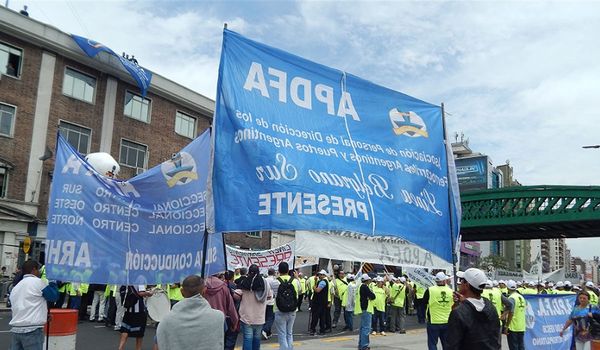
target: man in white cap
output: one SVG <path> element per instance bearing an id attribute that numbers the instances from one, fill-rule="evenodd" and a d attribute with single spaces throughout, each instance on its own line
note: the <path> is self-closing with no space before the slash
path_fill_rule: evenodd
<path id="1" fill-rule="evenodd" d="M 405 325 L 405 303 L 409 294 L 413 291 L 407 282 L 405 277 L 399 277 L 401 278 L 396 278 L 390 289 L 390 323 L 389 328 L 391 332 L 397 332 L 401 334 L 406 334 Z"/>
<path id="2" fill-rule="evenodd" d="M 349 274 L 346 276 L 348 283 L 347 288 L 342 296 L 342 306 L 344 310 L 344 315 L 345 327 L 343 330 L 353 331 L 353 321 L 354 307 L 357 288 L 359 287 L 355 281 L 355 277 L 353 274 Z"/>
<path id="3" fill-rule="evenodd" d="M 320 331 L 321 334 L 325 333 L 326 329 L 326 312 L 329 301 L 329 283 L 327 277 L 327 271 L 321 270 L 318 274 L 319 280 L 313 287 L 313 294 L 311 312 L 310 335 L 315 335 L 317 322 L 319 323 Z"/>
<path id="4" fill-rule="evenodd" d="M 474 268 L 470 268 L 465 271 L 459 288 L 460 296 L 463 301 L 450 313 L 446 341 L 445 350 L 473 349 L 482 350 L 499 350 L 501 347 L 500 336 L 500 322 L 496 310 L 489 300 L 482 298 L 481 294 L 487 282 L 487 277 L 483 271 Z"/>
<path id="5" fill-rule="evenodd" d="M 508 326 L 506 332 L 508 345 L 510 350 L 525 350 L 524 339 L 524 335 L 526 327 L 526 302 L 523 296 L 517 292 L 517 284 L 512 280 L 510 280 L 506 283 L 510 293 L 509 298 L 511 304 L 507 320 Z"/>
<path id="6" fill-rule="evenodd" d="M 355 302 L 354 315 L 360 315 L 361 325 L 360 323 L 358 350 L 370 350 L 370 341 L 369 336 L 372 326 L 372 316 L 374 312 L 374 301 L 376 297 L 369 285 L 371 278 L 368 274 L 363 274 L 361 278 L 362 283 L 359 288 Z"/>
<path id="7" fill-rule="evenodd" d="M 426 312 L 427 326 L 428 346 L 429 350 L 436 350 L 438 339 L 439 339 L 444 349 L 446 348 L 446 336 L 448 324 L 448 319 L 454 302 L 453 297 L 453 292 L 447 284 L 449 277 L 443 272 L 438 272 L 434 278 L 436 285 L 428 288 L 423 297 L 423 300 L 427 308 Z"/>
<path id="8" fill-rule="evenodd" d="M 599 300 L 595 290 L 594 283 L 591 281 L 587 281 L 584 286 L 584 291 L 587 291 L 590 297 L 589 300 L 590 305 L 594 306 L 598 306 L 598 302 Z"/>

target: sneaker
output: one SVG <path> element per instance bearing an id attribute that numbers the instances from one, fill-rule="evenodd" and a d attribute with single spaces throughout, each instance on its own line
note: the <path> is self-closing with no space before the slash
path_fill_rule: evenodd
<path id="1" fill-rule="evenodd" d="M 386 334 L 383 330 L 380 334 L 380 335 L 385 336 L 386 336 Z"/>
<path id="2" fill-rule="evenodd" d="M 309 333 L 310 336 L 315 336 L 316 334 L 316 333 L 312 331 L 310 332 Z"/>
<path id="3" fill-rule="evenodd" d="M 90 322 L 95 322 L 95 319 L 94 318 L 90 318 L 89 321 Z"/>
<path id="4" fill-rule="evenodd" d="M 268 340 L 269 338 L 266 332 L 264 330 L 262 331 L 261 332 L 262 336 L 264 340 Z"/>
<path id="5" fill-rule="evenodd" d="M 332 326 L 332 328 L 337 328 L 337 323 L 333 323 Z"/>
<path id="6" fill-rule="evenodd" d="M 374 336 L 377 335 L 377 332 L 374 331 L 370 334 Z"/>

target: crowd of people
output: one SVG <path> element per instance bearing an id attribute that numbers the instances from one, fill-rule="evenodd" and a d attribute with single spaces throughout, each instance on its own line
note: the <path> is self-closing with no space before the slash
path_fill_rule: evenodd
<path id="1" fill-rule="evenodd" d="M 600 339 L 600 312 L 598 308 L 598 289 L 591 281 L 577 287 L 569 282 L 539 282 L 491 281 L 482 270 L 471 268 L 452 277 L 438 271 L 433 277 L 435 285 L 426 288 L 403 275 L 364 273 L 346 273 L 335 265 L 331 274 L 323 269 L 310 276 L 303 276 L 283 261 L 276 270 L 270 269 L 264 276 L 255 264 L 205 278 L 194 275 L 187 277 L 179 284 L 144 286 L 126 286 L 49 282 L 45 277 L 44 267 L 31 260 L 23 263 L 22 272 L 11 292 L 12 318 L 10 322 L 12 334 L 11 350 L 42 349 L 43 339 L 42 328 L 46 322 L 49 307 L 79 309 L 79 319 L 105 323 L 120 333 L 118 349 L 123 349 L 129 337 L 136 338 L 136 349 L 141 349 L 147 323 L 146 298 L 159 291 L 168 295 L 172 309 L 158 324 L 153 349 L 234 349 L 240 337 L 243 350 L 260 350 L 261 340 L 277 335 L 280 349 L 293 349 L 293 331 L 296 313 L 303 310 L 304 301 L 309 312 L 309 335 L 329 333 L 343 321 L 342 330 L 359 330 L 358 349 L 370 350 L 370 335 L 385 336 L 389 333 L 405 334 L 405 316 L 416 314 L 419 323 L 426 324 L 428 348 L 434 350 L 439 342 L 444 349 L 501 349 L 501 334 L 506 335 L 509 349 L 524 349 L 527 304 L 523 294 L 577 294 L 577 302 L 560 335 L 572 328 L 575 349 L 590 349 L 591 340 Z M 452 279 L 457 281 L 457 292 L 449 286 Z M 357 328 L 354 323 L 355 315 L 361 321 Z"/>

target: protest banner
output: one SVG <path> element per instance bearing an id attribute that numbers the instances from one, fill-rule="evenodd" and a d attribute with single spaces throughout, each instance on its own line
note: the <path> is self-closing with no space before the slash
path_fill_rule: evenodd
<path id="1" fill-rule="evenodd" d="M 266 274 L 269 268 L 277 270 L 280 263 L 283 262 L 287 262 L 290 268 L 294 267 L 295 246 L 295 242 L 293 241 L 278 247 L 266 250 L 243 250 L 232 247 L 228 245 L 227 248 L 227 256 L 226 254 L 228 269 L 233 270 L 239 266 L 246 267 L 255 264 L 258 266 L 261 272 Z"/>
<path id="2" fill-rule="evenodd" d="M 206 132 L 168 160 L 127 181 L 117 180 L 100 175 L 59 135 L 57 141 L 56 159 L 50 198 L 48 221 L 48 238 L 46 244 L 46 270 L 49 279 L 90 283 L 131 284 L 153 284 L 180 281 L 188 275 L 200 273 L 204 259 L 209 271 L 223 271 L 225 266 L 221 234 L 208 234 L 205 229 L 205 207 L 206 185 L 210 140 L 210 133 Z M 203 249 L 205 233 L 208 238 L 205 257 Z"/>
<path id="3" fill-rule="evenodd" d="M 568 318 L 575 304 L 576 294 L 563 294 L 553 295 L 536 294 L 532 295 L 523 295 L 527 303 L 526 310 L 525 348 L 532 350 L 538 349 L 551 350 L 571 350 L 572 334 L 571 330 L 563 332 L 563 338 L 559 334 Z"/>
<path id="4" fill-rule="evenodd" d="M 347 73 L 332 69 L 251 40 L 225 29 L 221 57 L 214 124 L 214 159 L 212 164 L 211 189 L 214 213 L 210 215 L 209 227 L 216 232 L 243 232 L 263 230 L 345 230 L 375 236 L 395 236 L 409 241 L 451 262 L 460 220 L 460 204 L 457 191 L 448 192 L 457 184 L 449 148 L 445 144 L 442 111 L 440 107 L 372 83 Z"/>
<path id="5" fill-rule="evenodd" d="M 311 255 L 323 258 L 362 262 L 405 267 L 421 267 L 445 269 L 450 269 L 451 265 L 442 259 L 412 243 L 397 237 L 383 237 L 377 236 L 373 237 L 355 233 L 342 231 L 337 232 L 327 231 L 318 232 L 306 231 L 296 231 L 296 253 L 300 255 Z"/>
<path id="6" fill-rule="evenodd" d="M 407 268 L 402 271 L 406 273 L 410 280 L 411 280 L 425 288 L 435 285 L 435 282 L 432 275 L 422 268 Z"/>
<path id="7" fill-rule="evenodd" d="M 523 280 L 523 273 L 521 272 L 511 271 L 500 269 L 496 269 L 494 273 L 493 279 L 500 280 L 506 280 L 504 281 L 510 280 L 519 281 Z"/>

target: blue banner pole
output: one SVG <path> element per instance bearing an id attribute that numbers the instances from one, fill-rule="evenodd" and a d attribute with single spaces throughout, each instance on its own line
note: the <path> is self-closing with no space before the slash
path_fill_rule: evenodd
<path id="1" fill-rule="evenodd" d="M 207 256 L 208 244 L 208 236 L 209 234 L 207 229 L 205 228 L 204 232 L 203 251 L 202 256 L 201 275 L 202 278 L 205 278 L 206 258 Z"/>
<path id="2" fill-rule="evenodd" d="M 455 236 L 454 231 L 454 227 L 453 216 L 454 212 L 452 203 L 452 199 L 450 177 L 449 165 L 450 159 L 447 159 L 446 170 L 448 181 L 448 186 L 447 197 L 449 212 L 450 235 L 452 254 L 452 262 L 453 276 L 454 286 L 455 292 L 457 289 L 457 260 L 457 248 L 455 244 L 454 238 Z M 448 147 L 448 142 L 446 128 L 445 114 L 445 110 L 444 103 L 441 103 L 441 109 L 443 130 L 444 144 L 445 147 Z"/>

